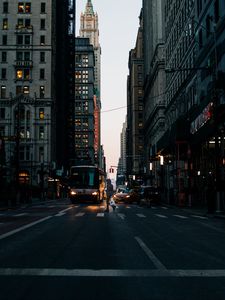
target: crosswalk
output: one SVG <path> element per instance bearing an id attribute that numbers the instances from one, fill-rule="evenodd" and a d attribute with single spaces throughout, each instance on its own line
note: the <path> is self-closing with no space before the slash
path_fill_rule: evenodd
<path id="1" fill-rule="evenodd" d="M 78 206 L 72 206 L 56 213 L 51 216 L 58 217 L 62 217 L 67 215 L 68 211 L 71 211 L 74 218 L 80 218 L 89 216 L 93 216 L 97 218 L 104 218 L 112 214 L 121 219 L 121 220 L 125 220 L 132 216 L 132 215 L 137 218 L 142 219 L 148 219 L 157 218 L 162 220 L 175 219 L 184 221 L 192 218 L 201 220 L 205 220 L 209 219 L 205 216 L 191 214 L 187 215 L 179 214 L 169 214 L 168 212 L 169 208 L 164 206 L 160 207 L 152 207 L 146 213 L 144 209 L 140 211 L 136 209 L 138 206 L 133 207 L 125 205 L 122 211 L 119 207 L 115 212 L 110 208 L 109 213 L 105 211 L 106 207 L 105 206 L 95 207 L 91 209 L 91 207 L 85 207 L 90 209 L 88 210 L 74 211 L 72 210 L 80 207 Z M 9 216 L 19 218 L 33 216 L 32 212 L 20 212 L 22 213 L 12 214 Z M 7 216 L 3 213 L 0 213 L 0 217 Z M 3 224 L 0 218 L 0 224 L 1 225 Z"/>

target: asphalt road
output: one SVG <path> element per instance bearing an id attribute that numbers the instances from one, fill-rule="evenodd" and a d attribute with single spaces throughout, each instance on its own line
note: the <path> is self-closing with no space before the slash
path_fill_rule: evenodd
<path id="1" fill-rule="evenodd" d="M 64 300 L 106 300 L 156 300 L 160 299 L 165 300 L 216 300 L 225 299 L 225 220 L 199 216 L 177 208 L 159 207 L 148 208 L 131 205 L 120 204 L 114 213 L 111 209 L 109 213 L 105 212 L 105 207 L 101 205 L 85 204 L 72 205 L 66 201 L 59 201 L 33 207 L 27 207 L 17 210 L 0 212 L 0 299 L 27 300 L 45 299 Z"/>

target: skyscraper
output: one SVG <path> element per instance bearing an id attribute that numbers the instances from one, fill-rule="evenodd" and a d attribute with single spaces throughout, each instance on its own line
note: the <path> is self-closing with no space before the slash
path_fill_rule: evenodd
<path id="1" fill-rule="evenodd" d="M 95 92 L 94 90 L 95 98 L 95 110 L 94 114 L 95 118 L 95 157 L 96 163 L 101 165 L 100 148 L 101 143 L 100 130 L 100 124 L 101 124 L 100 120 L 101 98 L 101 49 L 99 41 L 98 13 L 94 12 L 92 1 L 88 0 L 86 4 L 85 11 L 84 13 L 81 13 L 80 22 L 80 37 L 84 37 L 89 38 L 90 44 L 92 44 L 94 48 L 95 63 L 94 74 L 94 84 Z"/>

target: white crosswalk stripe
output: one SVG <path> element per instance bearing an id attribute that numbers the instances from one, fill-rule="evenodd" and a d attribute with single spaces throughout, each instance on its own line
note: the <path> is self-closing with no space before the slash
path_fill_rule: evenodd
<path id="1" fill-rule="evenodd" d="M 97 213 L 97 217 L 104 217 L 106 215 L 103 213 Z"/>
<path id="2" fill-rule="evenodd" d="M 142 218 L 146 218 L 146 216 L 142 214 L 135 214 L 139 217 Z"/>
<path id="3" fill-rule="evenodd" d="M 118 212 L 118 216 L 123 220 L 125 219 L 125 214 L 119 213 Z"/>
<path id="4" fill-rule="evenodd" d="M 162 218 L 169 218 L 167 216 L 159 214 L 155 214 L 155 216 Z"/>
<path id="5" fill-rule="evenodd" d="M 81 217 L 85 215 L 86 214 L 81 212 L 79 213 L 78 213 L 74 216 L 77 217 Z"/>
<path id="6" fill-rule="evenodd" d="M 202 219 L 207 219 L 209 218 L 197 215 L 191 215 L 192 217 Z"/>
<path id="7" fill-rule="evenodd" d="M 188 219 L 188 217 L 180 215 L 172 215 L 174 216 L 181 219 Z"/>

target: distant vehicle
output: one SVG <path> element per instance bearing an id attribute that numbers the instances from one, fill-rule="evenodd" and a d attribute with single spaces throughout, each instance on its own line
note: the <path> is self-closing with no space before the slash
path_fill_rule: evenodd
<path id="1" fill-rule="evenodd" d="M 141 186 L 140 191 L 139 189 L 140 201 L 140 205 L 144 205 L 151 206 L 153 204 L 159 204 L 160 202 L 160 192 L 158 187 L 152 186 Z"/>
<path id="2" fill-rule="evenodd" d="M 113 196 L 113 198 L 116 203 L 121 202 L 128 203 L 139 202 L 139 198 L 140 200 L 138 193 L 133 189 L 129 190 L 128 188 L 118 188 L 116 193 Z"/>
<path id="3" fill-rule="evenodd" d="M 70 170 L 70 174 L 68 182 L 69 197 L 72 203 L 76 203 L 76 201 L 93 201 L 99 203 L 104 199 L 105 193 L 105 173 L 100 169 L 98 167 L 85 165 L 86 166 L 72 166 Z"/>

